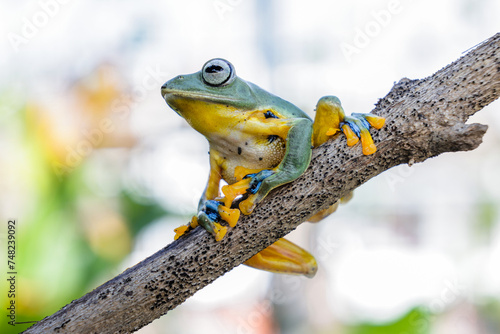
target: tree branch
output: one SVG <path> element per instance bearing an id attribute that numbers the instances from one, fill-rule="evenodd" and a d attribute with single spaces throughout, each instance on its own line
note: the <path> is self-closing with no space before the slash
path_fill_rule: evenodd
<path id="1" fill-rule="evenodd" d="M 427 78 L 419 80 L 403 79 L 396 83 L 389 93 L 377 103 L 373 113 L 386 117 L 386 125 L 381 130 L 372 132 L 378 150 L 375 155 L 363 156 L 360 147 L 347 148 L 343 137 L 336 138 L 314 150 L 310 167 L 299 179 L 272 192 L 255 210 L 253 214 L 241 218 L 237 226 L 229 231 L 224 239 L 218 243 L 204 229 L 198 228 L 146 259 L 31 327 L 24 333 L 57 333 L 62 332 L 95 333 L 123 333 L 137 330 L 173 309 L 199 290 L 291 231 L 313 214 L 327 207 L 344 195 L 380 173 L 398 164 L 420 162 L 445 152 L 465 151 L 475 149 L 481 142 L 487 126 L 479 124 L 465 124 L 467 118 L 499 97 L 500 91 L 500 33 L 492 37 L 453 63 Z"/>

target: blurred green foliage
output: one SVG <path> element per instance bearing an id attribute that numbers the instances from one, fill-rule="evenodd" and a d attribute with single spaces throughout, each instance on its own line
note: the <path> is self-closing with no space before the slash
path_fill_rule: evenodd
<path id="1" fill-rule="evenodd" d="M 362 324 L 349 327 L 345 333 L 352 334 L 425 334 L 430 333 L 431 323 L 431 318 L 429 314 L 426 310 L 417 308 L 412 310 L 400 319 L 394 322 L 386 324 Z"/>

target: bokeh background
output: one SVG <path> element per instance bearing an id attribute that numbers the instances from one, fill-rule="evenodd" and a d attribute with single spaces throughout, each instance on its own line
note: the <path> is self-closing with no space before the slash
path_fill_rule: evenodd
<path id="1" fill-rule="evenodd" d="M 462 55 L 465 51 L 499 31 L 500 2 L 493 0 L 425 0 L 305 1 L 225 0 L 191 1 L 70 0 L 0 1 L 0 212 L 1 226 L 0 333 L 18 333 L 29 325 L 7 326 L 7 219 L 17 218 L 16 290 L 17 322 L 40 320 L 171 242 L 174 228 L 187 222 L 194 212 L 208 175 L 207 142 L 166 105 L 159 94 L 162 83 L 176 75 L 198 71 L 207 59 L 220 56 L 234 63 L 238 75 L 296 104 L 311 115 L 318 98 L 324 95 L 339 95 L 347 112 L 369 112 L 400 78 L 425 78 Z M 302 225 L 289 237 L 315 254 L 321 266 L 315 279 L 275 275 L 240 266 L 190 298 L 186 303 L 144 328 L 138 333 L 266 333 L 397 333 L 500 333 L 500 105 L 497 100 L 471 119 L 490 126 L 483 143 L 476 151 L 446 154 L 420 164 L 393 168 L 360 187 L 351 201 L 322 223 Z"/>

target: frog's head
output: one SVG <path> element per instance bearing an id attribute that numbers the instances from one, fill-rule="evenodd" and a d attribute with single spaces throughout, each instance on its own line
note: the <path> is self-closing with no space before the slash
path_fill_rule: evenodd
<path id="1" fill-rule="evenodd" d="M 246 111 L 259 109 L 268 99 L 266 95 L 271 95 L 258 87 L 237 77 L 233 65 L 224 59 L 216 58 L 205 63 L 201 71 L 191 74 L 178 76 L 166 82 L 161 88 L 161 93 L 168 105 L 189 123 L 192 127 L 206 135 L 210 131 L 214 131 L 214 127 L 218 127 L 218 123 L 233 120 L 238 117 L 238 111 Z"/>

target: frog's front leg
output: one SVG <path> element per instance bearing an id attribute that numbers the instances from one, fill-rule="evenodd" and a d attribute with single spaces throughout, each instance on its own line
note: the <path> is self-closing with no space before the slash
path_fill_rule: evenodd
<path id="1" fill-rule="evenodd" d="M 226 206 L 234 200 L 238 195 L 249 195 L 239 203 L 239 208 L 243 214 L 248 215 L 252 212 L 257 204 L 273 189 L 279 186 L 290 182 L 296 179 L 305 171 L 309 164 L 311 157 L 311 141 L 312 127 L 311 120 L 304 118 L 296 118 L 288 121 L 283 127 L 287 129 L 285 154 L 283 159 L 277 167 L 270 169 L 257 170 L 244 176 L 245 168 L 234 174 L 240 174 L 239 177 L 243 177 L 239 182 L 222 188 L 226 201 Z"/>
<path id="2" fill-rule="evenodd" d="M 318 101 L 313 129 L 312 142 L 314 147 L 321 145 L 338 132 L 342 130 L 346 137 L 348 146 L 354 146 L 361 138 L 363 154 L 368 155 L 375 153 L 377 149 L 369 132 L 370 125 L 376 129 L 382 128 L 385 122 L 385 118 L 371 114 L 353 114 L 350 116 L 346 116 L 339 99 L 334 96 L 325 96 Z M 330 207 L 317 213 L 307 220 L 311 222 L 318 222 L 335 211 L 338 205 L 338 201 Z M 347 201 L 352 195 L 352 193 L 342 199 L 343 202 Z"/>
<path id="3" fill-rule="evenodd" d="M 208 182 L 204 192 L 199 202 L 198 209 L 198 214 L 194 216 L 189 224 L 181 226 L 175 229 L 176 234 L 174 239 L 176 239 L 193 229 L 199 225 L 206 229 L 210 233 L 214 236 L 217 241 L 221 240 L 227 232 L 227 227 L 220 224 L 221 220 L 227 222 L 231 227 L 235 226 L 239 218 L 240 212 L 238 209 L 232 209 L 224 205 L 223 199 L 219 199 L 219 187 L 221 178 L 220 157 L 216 151 L 211 150 L 210 155 L 210 172 Z"/>
<path id="4" fill-rule="evenodd" d="M 377 129 L 382 128 L 386 120 L 382 117 L 367 113 L 355 113 L 350 116 L 346 116 L 339 99 L 334 96 L 324 96 L 317 103 L 315 120 L 313 126 L 313 134 L 312 139 L 314 148 L 321 145 L 338 132 L 341 131 L 346 135 L 348 146 L 352 146 L 358 142 L 360 137 L 362 144 L 363 154 L 368 155 L 372 154 L 376 152 L 376 147 L 369 132 L 370 127 Z"/>

